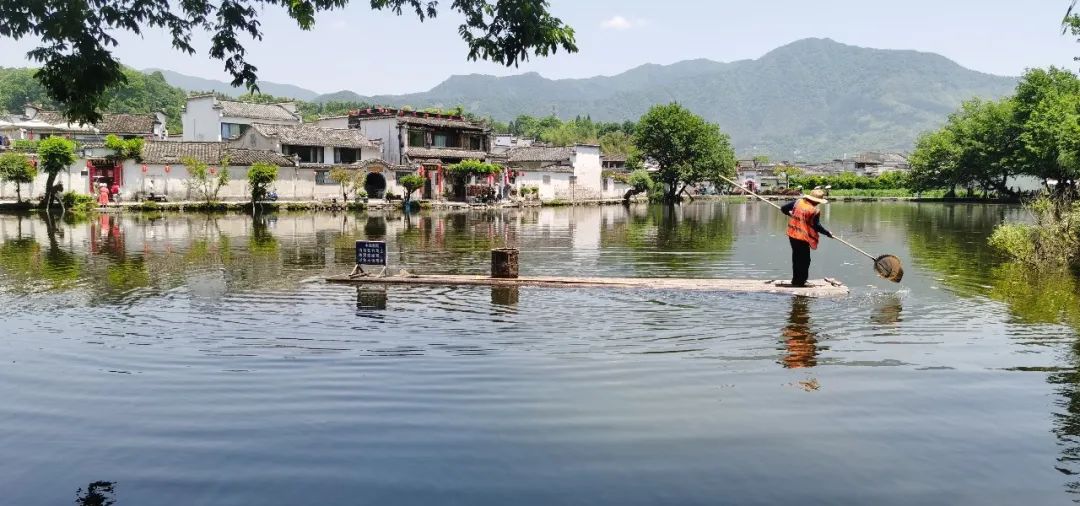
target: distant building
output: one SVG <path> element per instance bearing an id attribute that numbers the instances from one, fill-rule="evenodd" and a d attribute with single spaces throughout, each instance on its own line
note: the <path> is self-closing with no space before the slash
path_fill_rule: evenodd
<path id="1" fill-rule="evenodd" d="M 380 147 L 366 138 L 360 130 L 327 128 L 310 124 L 292 124 L 286 125 L 253 123 L 241 137 L 233 142 L 234 146 L 275 152 L 295 161 L 299 178 L 305 181 L 311 180 L 316 187 L 311 193 L 317 198 L 340 198 L 339 184 L 330 179 L 329 174 L 334 167 L 369 172 L 365 182 L 365 189 L 370 198 L 382 198 L 394 178 L 380 158 Z"/>
<path id="2" fill-rule="evenodd" d="M 348 117 L 348 126 L 359 130 L 369 139 L 380 142 L 382 147 L 382 159 L 387 163 L 418 168 L 422 166 L 431 169 L 469 159 L 487 160 L 491 154 L 491 130 L 483 124 L 466 120 L 462 117 L 389 108 L 370 108 L 352 112 Z"/>
<path id="3" fill-rule="evenodd" d="M 493 142 L 491 151 L 495 153 L 504 153 L 509 150 L 521 147 L 529 147 L 533 146 L 535 141 L 533 139 L 517 137 L 511 134 L 496 134 L 493 138 Z"/>
<path id="4" fill-rule="evenodd" d="M 101 143 L 107 135 L 115 135 L 122 138 L 163 139 L 167 138 L 166 118 L 163 113 L 128 114 L 116 113 L 104 113 L 96 124 L 81 124 L 70 122 L 58 111 L 47 110 L 29 103 L 21 114 L 0 115 L 0 135 L 6 140 L 0 144 L 10 144 L 10 140 L 38 140 L 53 136 L 60 136 L 71 139 L 85 146 Z"/>
<path id="5" fill-rule="evenodd" d="M 602 198 L 603 188 L 600 146 L 579 144 L 571 147 L 536 147 L 518 148 L 507 152 L 508 167 L 516 173 L 515 184 L 519 187 L 535 186 L 539 188 L 539 196 L 541 200 L 593 200 Z"/>
<path id="6" fill-rule="evenodd" d="M 286 125 L 300 124 L 302 120 L 295 103 L 258 104 L 218 99 L 214 94 L 189 96 L 182 113 L 183 141 L 227 141 L 239 139 L 254 123 Z"/>

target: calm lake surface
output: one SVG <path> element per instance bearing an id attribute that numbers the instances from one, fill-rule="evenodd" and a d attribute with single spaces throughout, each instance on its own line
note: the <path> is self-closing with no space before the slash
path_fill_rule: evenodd
<path id="1" fill-rule="evenodd" d="M 995 258 L 984 243 L 994 224 L 1023 217 L 1021 208 L 991 205 L 833 203 L 825 207 L 823 224 L 872 252 L 899 254 L 908 272 L 900 286 L 875 278 L 870 262 L 827 238 L 814 256 L 811 277 L 834 276 L 854 287 L 851 297 L 833 300 L 773 295 L 593 289 L 398 287 L 376 290 L 325 284 L 323 277 L 348 272 L 355 239 L 387 240 L 395 272 L 485 273 L 491 247 L 519 246 L 522 274 L 777 278 L 791 276 L 784 217 L 763 203 L 705 202 L 669 211 L 661 207 L 528 209 L 466 214 L 279 214 L 256 220 L 243 215 L 127 215 L 48 223 L 37 215 L 0 216 L 0 505 L 63 505 L 94 480 L 115 481 L 117 505 L 324 505 L 777 504 L 1058 504 L 1080 499 L 1080 355 L 1080 288 L 1072 277 L 1036 277 Z"/>

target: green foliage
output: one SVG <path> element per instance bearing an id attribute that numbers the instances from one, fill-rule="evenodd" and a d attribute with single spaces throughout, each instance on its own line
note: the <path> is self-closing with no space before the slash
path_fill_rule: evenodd
<path id="1" fill-rule="evenodd" d="M 1047 197 L 1041 197 L 1028 205 L 1027 209 L 1034 219 L 1032 224 L 1006 223 L 998 226 L 988 240 L 990 245 L 1015 260 L 1034 267 L 1080 267 L 1080 203 L 1065 199 L 1055 199 Z"/>
<path id="2" fill-rule="evenodd" d="M 216 175 L 211 174 L 209 165 L 194 158 L 186 157 L 180 161 L 186 167 L 189 177 L 185 182 L 189 192 L 209 206 L 218 201 L 218 195 L 221 189 L 229 183 L 228 169 L 228 159 L 222 161 Z"/>
<path id="3" fill-rule="evenodd" d="M 40 161 L 42 170 L 51 176 L 54 176 L 62 171 L 67 171 L 76 160 L 75 151 L 75 142 L 61 137 L 50 137 L 39 141 L 37 151 L 38 157 Z"/>
<path id="4" fill-rule="evenodd" d="M 259 162 L 252 165 L 247 172 L 248 185 L 253 203 L 264 200 L 270 189 L 272 184 L 277 180 L 278 174 L 278 166 L 263 162 Z"/>
<path id="5" fill-rule="evenodd" d="M 922 135 L 911 158 L 913 188 L 947 188 L 954 192 L 957 187 L 977 188 L 1000 195 L 1013 195 L 1008 183 L 1009 176 L 1022 175 L 1063 181 L 1080 179 L 1080 80 L 1072 72 L 1052 68 L 1029 70 L 1019 82 L 1014 96 L 994 102 L 975 100 L 967 101 L 952 115 L 941 129 Z M 1067 191 L 1076 187 L 1060 184 L 1058 191 Z"/>
<path id="6" fill-rule="evenodd" d="M 366 173 L 358 170 L 348 169 L 341 167 L 334 167 L 329 174 L 329 178 L 338 184 L 342 194 L 343 202 L 349 202 L 349 195 L 356 195 L 356 193 L 363 190 L 366 179 Z"/>
<path id="7" fill-rule="evenodd" d="M 634 171 L 629 174 L 627 181 L 628 186 L 640 193 L 641 192 L 651 192 L 655 191 L 655 183 L 649 173 L 646 170 L 640 169 Z"/>
<path id="8" fill-rule="evenodd" d="M 488 163 L 477 160 L 469 159 L 471 160 L 464 160 L 456 164 L 449 165 L 446 169 L 449 175 L 460 178 L 470 175 L 482 176 L 496 174 L 502 171 L 502 167 L 495 164 Z"/>
<path id="9" fill-rule="evenodd" d="M 210 32 L 210 57 L 224 61 L 234 86 L 244 85 L 253 91 L 258 89 L 256 67 L 247 61 L 247 52 L 241 40 L 243 33 L 259 41 L 262 37 L 260 17 L 263 5 L 276 6 L 275 0 L 256 0 L 250 3 L 216 2 L 201 0 L 142 2 L 136 7 L 118 0 L 105 0 L 101 2 L 45 2 L 32 9 L 17 1 L 5 0 L 0 6 L 0 36 L 16 40 L 30 38 L 41 43 L 27 54 L 42 65 L 34 76 L 67 117 L 79 122 L 97 122 L 101 110 L 110 101 L 110 92 L 129 79 L 113 53 L 113 48 L 118 45 L 117 30 L 137 34 L 146 29 L 162 29 L 172 35 L 172 47 L 193 55 L 192 38 Z M 458 32 L 468 47 L 468 60 L 484 59 L 513 67 L 530 55 L 546 56 L 561 48 L 569 52 L 577 52 L 573 29 L 549 14 L 546 2 L 529 2 L 526 7 L 517 2 L 478 0 L 457 0 L 448 8 L 464 16 Z M 322 0 L 315 2 L 290 2 L 285 9 L 303 30 L 312 29 L 317 13 L 345 6 L 349 0 Z M 436 16 L 438 10 L 436 2 L 425 3 L 420 0 L 371 0 L 371 9 L 396 12 L 412 11 L 422 20 Z"/>
<path id="10" fill-rule="evenodd" d="M 564 121 L 554 115 L 541 118 L 524 115 L 520 115 L 507 125 L 508 132 L 521 137 L 536 139 L 558 146 L 568 146 L 576 144 L 600 144 L 603 154 L 618 154 L 629 155 L 634 152 L 632 137 L 637 124 L 630 122 L 595 122 L 589 117 L 578 116 L 572 120 Z"/>
<path id="11" fill-rule="evenodd" d="M 66 209 L 78 213 L 85 213 L 91 211 L 97 207 L 97 201 L 91 196 L 86 194 L 69 191 L 61 195 L 61 201 Z"/>
<path id="12" fill-rule="evenodd" d="M 665 185 L 664 201 L 674 202 L 683 188 L 688 185 L 719 180 L 719 176 L 735 177 L 736 160 L 727 135 L 722 133 L 717 125 L 708 122 L 677 103 L 653 106 L 640 120 L 635 137 L 635 143 L 643 158 L 654 161 L 659 167 L 656 177 L 657 182 Z"/>
<path id="13" fill-rule="evenodd" d="M 17 201 L 21 203 L 21 185 L 32 183 L 37 174 L 37 170 L 30 161 L 28 157 L 21 153 L 7 152 L 0 155 L 0 181 L 15 183 L 16 187 Z"/>
<path id="14" fill-rule="evenodd" d="M 35 140 L 17 139 L 13 141 L 11 147 L 13 151 L 28 153 L 36 152 L 38 145 L 39 141 Z"/>
<path id="15" fill-rule="evenodd" d="M 880 190 L 903 189 L 909 188 L 910 182 L 909 176 L 904 171 L 888 171 L 877 177 L 857 174 L 850 172 L 826 175 L 795 175 L 790 177 L 788 186 L 800 186 L 805 189 L 811 189 L 817 187 L 831 186 L 833 190 L 846 190 L 850 189 L 869 190 Z"/>
<path id="16" fill-rule="evenodd" d="M 406 201 L 411 200 L 412 194 L 417 190 L 423 187 L 425 179 L 417 174 L 409 174 L 398 178 L 397 183 L 404 188 L 405 192 L 403 197 Z"/>
<path id="17" fill-rule="evenodd" d="M 140 138 L 124 139 L 112 134 L 106 136 L 104 144 L 106 148 L 114 150 L 120 159 L 130 159 L 139 160 L 141 156 L 144 141 Z"/>

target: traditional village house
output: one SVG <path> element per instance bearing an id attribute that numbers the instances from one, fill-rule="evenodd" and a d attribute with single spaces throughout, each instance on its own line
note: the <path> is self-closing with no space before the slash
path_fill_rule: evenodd
<path id="1" fill-rule="evenodd" d="M 627 167 L 627 155 L 619 154 L 601 155 L 602 177 L 602 187 L 601 191 L 603 199 L 621 199 L 629 189 L 629 185 L 627 183 L 630 172 Z"/>
<path id="2" fill-rule="evenodd" d="M 144 198 L 152 192 L 174 201 L 196 199 L 188 184 L 190 176 L 183 161 L 189 157 L 209 165 L 213 176 L 220 170 L 228 170 L 229 183 L 221 189 L 218 198 L 222 200 L 243 200 L 248 198 L 247 171 L 251 165 L 259 161 L 279 166 L 279 177 L 275 187 L 281 199 L 295 199 L 297 191 L 303 193 L 304 183 L 297 181 L 293 161 L 274 151 L 241 148 L 224 142 L 188 141 L 150 141 L 143 144 L 140 160 L 125 160 L 122 167 L 124 185 L 121 191 L 122 198 L 130 200 Z M 300 199 L 311 198 L 301 194 Z M 227 166 L 222 166 L 222 161 L 227 161 Z"/>
<path id="3" fill-rule="evenodd" d="M 459 116 L 410 111 L 388 108 L 370 108 L 352 112 L 348 120 L 349 127 L 360 130 L 369 139 L 381 143 L 383 160 L 393 166 L 404 166 L 395 174 L 394 179 L 409 173 L 419 173 L 426 176 L 426 182 L 420 197 L 426 199 L 441 199 L 449 191 L 444 170 L 446 166 L 470 159 L 485 161 L 494 161 L 490 152 L 491 148 L 490 129 L 482 124 L 466 120 Z"/>
<path id="4" fill-rule="evenodd" d="M 330 171 L 336 167 L 367 173 L 364 190 L 370 198 L 383 198 L 393 182 L 393 177 L 388 165 L 382 161 L 380 147 L 366 138 L 359 129 L 327 128 L 312 124 L 282 125 L 254 123 L 240 138 L 233 142 L 235 146 L 253 149 L 274 151 L 294 160 L 295 188 L 289 193 L 298 198 L 309 198 L 315 200 L 342 198 L 338 184 L 330 179 Z"/>
<path id="5" fill-rule="evenodd" d="M 580 144 L 568 147 L 536 147 L 518 148 L 507 152 L 508 166 L 516 175 L 515 182 L 519 189 L 523 187 L 537 187 L 539 191 L 539 198 L 544 201 L 557 200 L 576 201 L 601 199 L 603 194 L 600 146 Z"/>
<path id="6" fill-rule="evenodd" d="M 3 143 L 8 149 L 12 140 L 38 140 L 54 136 L 61 136 L 75 141 L 80 161 L 68 171 L 60 175 L 58 181 L 66 190 L 92 192 L 92 185 L 103 184 L 110 186 L 114 183 L 124 184 L 121 163 L 112 156 L 113 152 L 104 146 L 104 139 L 111 134 L 126 139 L 140 138 L 148 141 L 167 138 L 168 133 L 164 113 L 128 114 L 106 112 L 96 124 L 81 124 L 68 122 L 61 113 L 45 109 L 31 104 L 26 106 L 22 115 L 9 115 L 0 120 L 0 135 L 5 138 Z M 43 194 L 47 175 L 40 172 L 34 183 L 23 188 L 23 196 L 39 196 Z M 14 198 L 14 185 L 0 185 L 0 199 Z M 33 159 L 34 153 L 28 153 Z"/>
<path id="7" fill-rule="evenodd" d="M 188 97 L 182 115 L 183 141 L 228 141 L 240 138 L 254 123 L 287 125 L 303 123 L 295 103 L 258 104 L 218 99 L 214 94 Z"/>

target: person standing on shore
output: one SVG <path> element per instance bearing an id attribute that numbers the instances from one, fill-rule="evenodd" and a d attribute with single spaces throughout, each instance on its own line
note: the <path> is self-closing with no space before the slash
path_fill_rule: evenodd
<path id="1" fill-rule="evenodd" d="M 804 195 L 799 199 L 782 206 L 781 210 L 785 215 L 790 216 L 787 231 L 792 252 L 792 264 L 793 274 L 791 285 L 800 287 L 805 286 L 809 275 L 809 268 L 811 261 L 810 251 L 817 248 L 819 241 L 819 234 L 832 237 L 831 233 L 820 224 L 820 212 L 818 205 L 827 203 L 824 190 L 814 189 L 808 195 Z"/>

